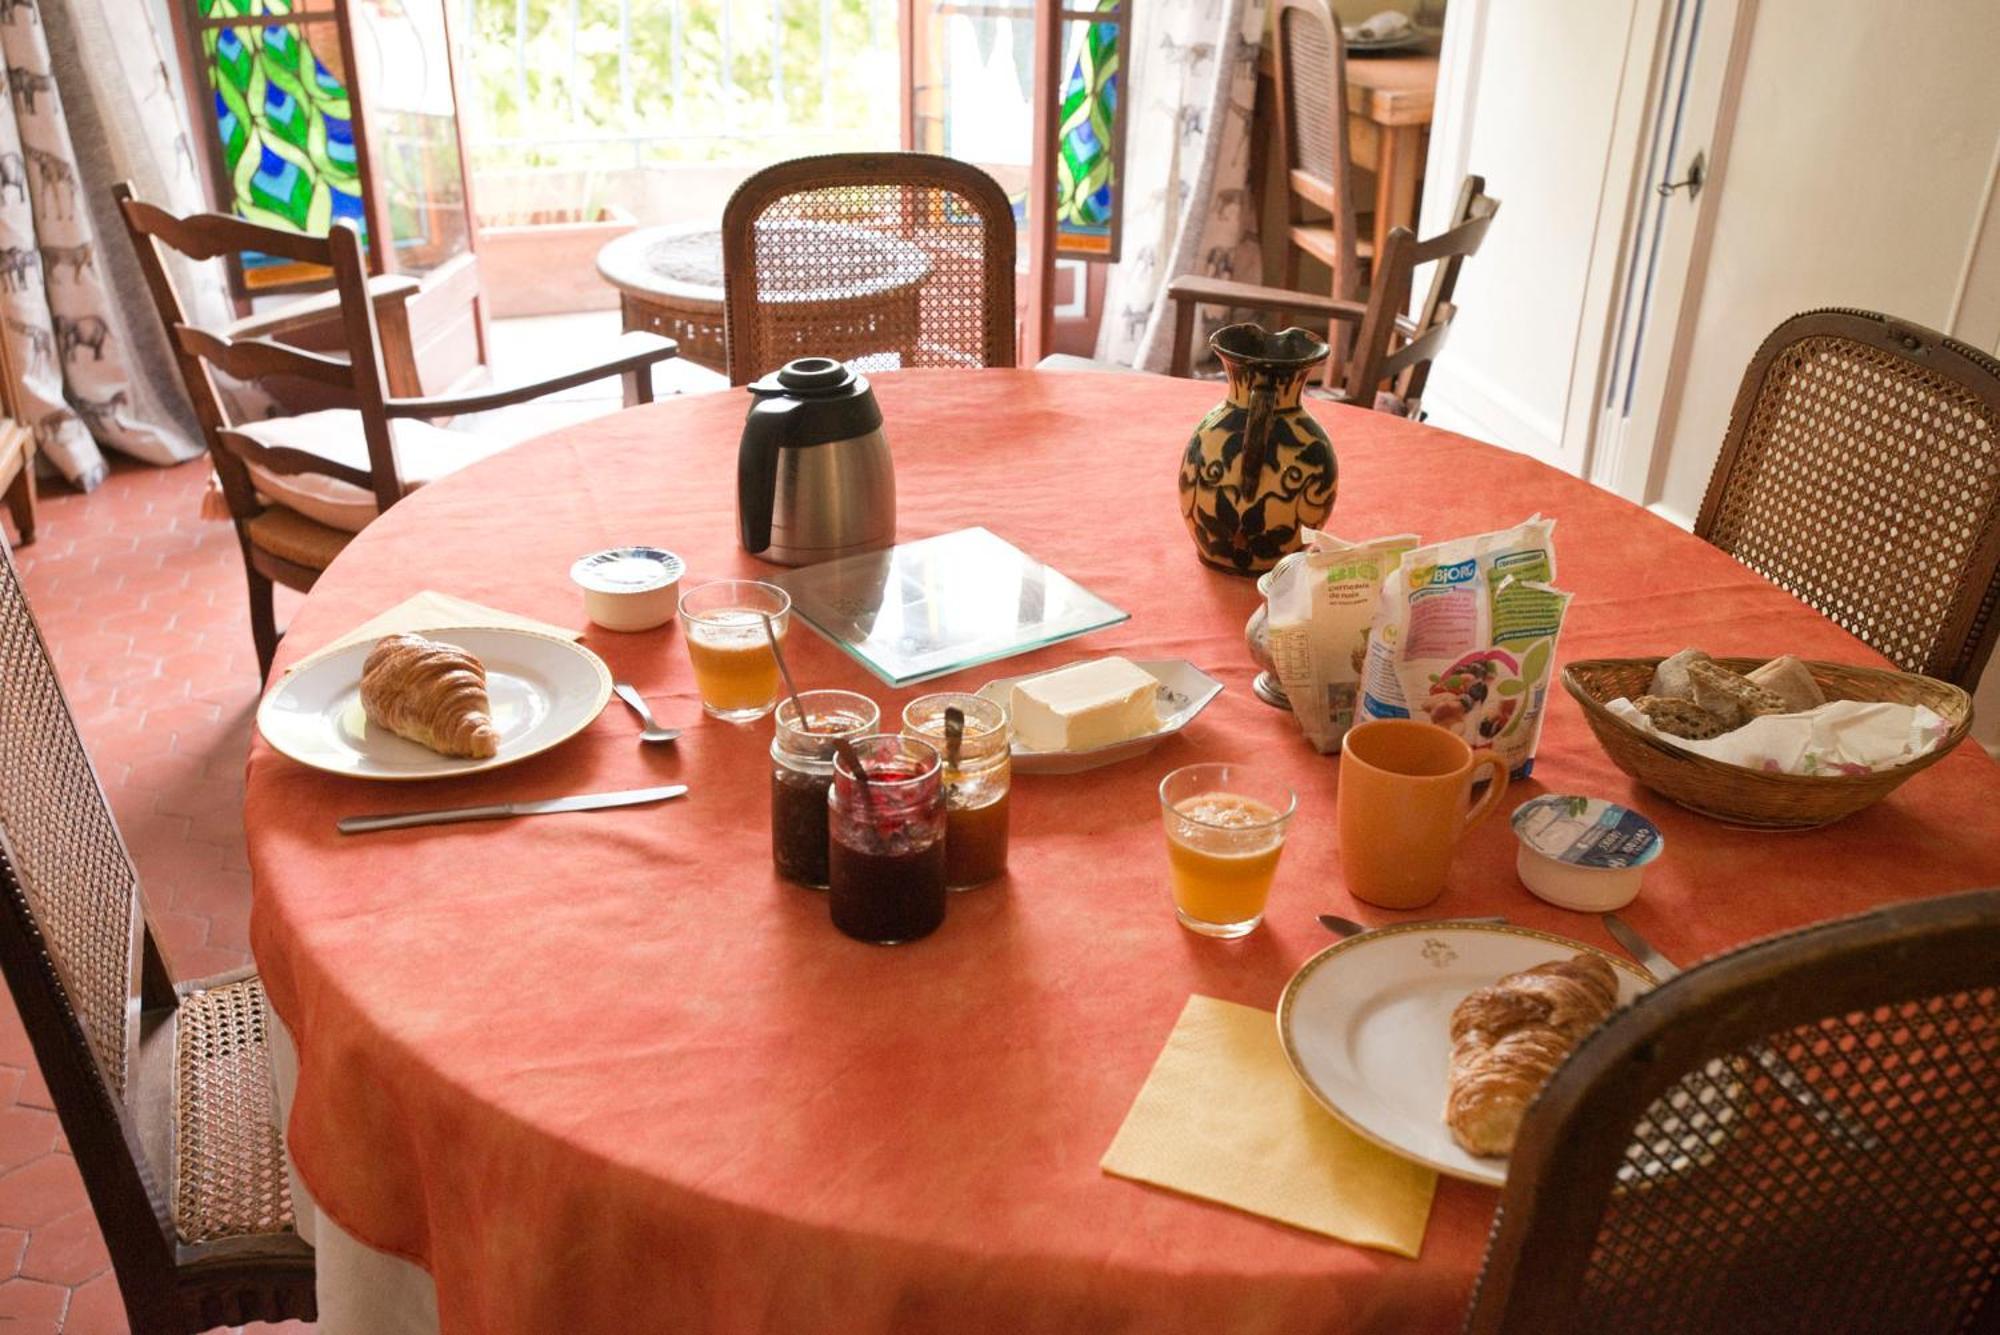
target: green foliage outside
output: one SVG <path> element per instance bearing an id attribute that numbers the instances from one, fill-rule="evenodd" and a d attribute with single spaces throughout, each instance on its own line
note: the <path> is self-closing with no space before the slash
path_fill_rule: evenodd
<path id="1" fill-rule="evenodd" d="M 620 93 L 620 0 L 468 0 L 472 31 L 460 30 L 465 53 L 460 79 L 475 167 L 630 165 L 634 163 L 780 157 L 802 152 L 894 147 L 898 81 L 895 7 L 891 0 L 630 0 L 630 41 L 627 59 L 629 102 Z M 641 143 L 590 144 L 573 141 L 601 136 L 639 136 Z M 525 41 L 517 47 L 517 22 L 525 11 Z M 725 19 L 731 58 L 724 78 Z"/>

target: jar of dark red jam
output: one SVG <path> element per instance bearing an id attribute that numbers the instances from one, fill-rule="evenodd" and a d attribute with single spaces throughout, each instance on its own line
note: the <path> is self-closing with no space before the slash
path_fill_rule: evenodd
<path id="1" fill-rule="evenodd" d="M 915 940 L 933 932 L 944 919 L 946 892 L 946 810 L 940 753 L 923 740 L 891 735 L 856 738 L 852 745 L 867 780 L 865 791 L 842 757 L 836 756 L 829 808 L 829 900 L 832 922 L 843 934 L 884 945 Z"/>
<path id="2" fill-rule="evenodd" d="M 923 739 L 948 758 L 944 773 L 947 809 L 947 888 L 956 891 L 984 884 L 1004 875 L 1007 861 L 1011 775 L 1011 728 L 1007 708 L 979 695 L 947 692 L 925 695 L 910 702 L 903 711 L 903 734 Z M 955 765 L 950 762 L 945 713 L 952 706 L 962 711 L 964 721 Z"/>
<path id="3" fill-rule="evenodd" d="M 838 737 L 858 737 L 875 732 L 880 711 L 869 698 L 850 691 L 825 689 L 801 692 L 798 699 L 807 712 L 803 725 L 789 697 L 780 701 L 775 712 L 776 728 L 772 747 L 772 852 L 775 866 L 781 877 L 820 890 L 828 887 L 828 794 L 833 781 L 833 740 Z"/>

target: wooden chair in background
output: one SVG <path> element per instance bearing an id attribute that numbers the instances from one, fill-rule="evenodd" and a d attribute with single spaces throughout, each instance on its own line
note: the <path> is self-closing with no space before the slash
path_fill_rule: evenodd
<path id="1" fill-rule="evenodd" d="M 1361 297 L 1365 268 L 1376 257 L 1373 239 L 1359 236 L 1349 147 L 1345 45 L 1339 23 L 1325 0 L 1279 0 L 1272 20 L 1275 81 L 1275 140 L 1283 173 L 1286 227 L 1280 288 L 1298 290 L 1301 255 L 1311 255 L 1332 271 L 1330 297 L 1351 301 Z M 1326 220 L 1308 220 L 1307 210 L 1324 211 Z"/>
<path id="2" fill-rule="evenodd" d="M 295 1231 L 287 1167 L 268 1066 L 266 1003 L 259 978 L 250 970 L 175 985 L 148 924 L 139 883 L 5 546 L 0 543 L 0 670 L 9 706 L 0 712 L 0 963 L 106 1243 L 133 1330 L 148 1334 L 315 1317 L 314 1253 Z"/>
<path id="3" fill-rule="evenodd" d="M 24 425 L 11 419 L 0 420 L 0 492 L 14 521 L 19 545 L 24 546 L 34 541 L 37 521 L 37 485 L 34 471 L 36 450 L 32 432 Z"/>
<path id="4" fill-rule="evenodd" d="M 1694 532 L 1791 591 L 1907 671 L 1920 672 L 1975 690 L 2000 629 L 2000 360 L 1939 333 L 1873 312 L 1829 308 L 1791 317 L 1765 339 L 1746 371 Z"/>
<path id="5" fill-rule="evenodd" d="M 1448 229 L 1421 242 L 1406 228 L 1392 229 L 1365 304 L 1333 297 L 1194 276 L 1174 279 L 1167 288 L 1177 316 L 1170 374 L 1190 375 L 1196 307 L 1204 305 L 1271 311 L 1282 320 L 1295 313 L 1321 317 L 1357 330 L 1348 358 L 1341 366 L 1329 359 L 1325 377 L 1336 398 L 1367 407 L 1418 417 L 1431 363 L 1444 346 L 1456 308 L 1452 301 L 1463 262 L 1477 253 L 1500 203 L 1484 193 L 1484 179 L 1473 175 L 1464 182 Z M 1437 265 L 1426 298 L 1414 319 L 1401 314 L 1409 305 L 1416 269 L 1423 264 Z"/>
<path id="6" fill-rule="evenodd" d="M 727 356 L 731 384 L 745 384 L 800 356 L 827 356 L 867 370 L 914 366 L 965 367 L 1013 366 L 1015 359 L 1015 227 L 1011 205 L 999 184 L 977 166 L 940 156 L 917 153 L 860 153 L 801 158 L 767 167 L 746 179 L 727 202 L 722 220 Z"/>
<path id="7" fill-rule="evenodd" d="M 1756 944 L 1686 971 L 1613 1016 L 1560 1066 L 1523 1121 L 1466 1330 L 1478 1335 L 1538 1335 L 1548 1331 L 1737 1332 L 1992 1331 L 2000 1327 L 2000 889 L 1990 889 L 1876 910 Z"/>
<path id="8" fill-rule="evenodd" d="M 509 444 L 438 428 L 426 420 L 516 405 L 611 375 L 625 377 L 629 401 L 649 402 L 652 366 L 675 355 L 674 342 L 648 333 L 624 333 L 606 355 L 519 385 L 447 396 L 391 397 L 360 236 L 349 226 L 336 226 L 323 238 L 304 236 L 213 213 L 179 218 L 138 200 L 124 183 L 113 188 L 203 431 L 244 553 L 253 632 L 261 669 L 267 676 L 280 637 L 273 606 L 273 582 L 306 591 L 355 533 L 411 490 Z M 347 356 L 302 350 L 266 336 L 203 330 L 190 325 L 157 249 L 160 244 L 202 260 L 252 250 L 332 270 L 346 332 Z M 295 416 L 248 422 L 230 420 L 211 377 L 211 369 L 245 382 L 289 377 L 354 405 Z"/>

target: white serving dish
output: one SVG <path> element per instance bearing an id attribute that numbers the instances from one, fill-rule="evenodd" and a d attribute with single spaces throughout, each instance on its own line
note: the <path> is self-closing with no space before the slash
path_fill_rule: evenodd
<path id="1" fill-rule="evenodd" d="M 584 592 L 586 614 L 593 623 L 612 631 L 635 632 L 657 628 L 671 620 L 677 611 L 677 586 L 685 567 L 681 558 L 672 552 L 649 546 L 624 546 L 605 550 L 581 558 L 571 567 L 571 578 Z"/>
<path id="2" fill-rule="evenodd" d="M 275 749 L 303 764 L 332 773 L 370 780 L 403 781 L 451 777 L 497 769 L 548 750 L 575 735 L 596 718 L 610 698 L 613 677 L 597 655 L 571 640 L 512 627 L 427 630 L 427 637 L 459 646 L 478 656 L 485 668 L 493 720 L 502 737 L 496 755 L 483 759 L 446 757 L 369 722 L 359 698 L 362 667 L 375 642 L 363 641 L 311 661 L 281 679 L 263 698 L 256 717 L 259 730 Z"/>
<path id="3" fill-rule="evenodd" d="M 1010 750 L 1014 772 L 1028 774 L 1074 774 L 1123 761 L 1149 752 L 1162 741 L 1182 729 L 1223 690 L 1222 683 L 1184 659 L 1133 660 L 1134 665 L 1158 679 L 1159 727 L 1153 732 L 1102 747 L 1075 751 L 1036 751 L 1025 748 L 1017 739 Z M 1010 706 L 1012 687 L 1042 673 L 998 679 L 982 685 L 977 693 L 1006 707 Z"/>
<path id="4" fill-rule="evenodd" d="M 1616 968 L 1621 1006 L 1654 986 L 1650 975 L 1631 962 L 1568 938 L 1511 925 L 1408 923 L 1361 933 L 1327 948 L 1306 962 L 1285 988 L 1276 1016 L 1286 1058 L 1311 1095 L 1341 1122 L 1376 1144 L 1451 1176 L 1495 1186 L 1505 1184 L 1507 1160 L 1473 1156 L 1457 1145 L 1443 1119 L 1449 1072 L 1451 1014 L 1464 997 L 1510 973 L 1581 953 L 1597 954 Z"/>

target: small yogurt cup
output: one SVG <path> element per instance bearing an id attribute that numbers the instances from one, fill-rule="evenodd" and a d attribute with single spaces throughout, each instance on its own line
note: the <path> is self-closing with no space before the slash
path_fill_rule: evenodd
<path id="1" fill-rule="evenodd" d="M 1517 869 L 1526 888 L 1544 900 L 1576 911 L 1605 912 L 1625 907 L 1638 895 L 1644 868 L 1662 852 L 1665 838 L 1644 815 L 1601 799 L 1562 795 L 1543 795 L 1517 807 L 1510 822 L 1519 842 Z"/>
<path id="2" fill-rule="evenodd" d="M 590 621 L 612 631 L 633 632 L 652 629 L 671 621 L 677 610 L 677 584 L 685 568 L 682 559 L 672 552 L 649 546 L 625 546 L 605 550 L 581 558 L 571 567 L 571 580 L 584 590 L 585 608 Z"/>

